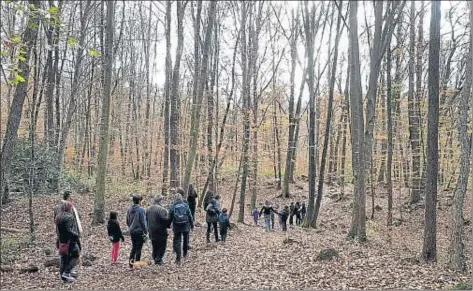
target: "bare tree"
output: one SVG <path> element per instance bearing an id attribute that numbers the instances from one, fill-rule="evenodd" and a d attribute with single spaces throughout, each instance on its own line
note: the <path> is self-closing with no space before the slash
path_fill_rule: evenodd
<path id="1" fill-rule="evenodd" d="M 363 147 L 364 143 L 364 135 L 363 108 L 362 91 L 360 69 L 358 34 L 358 22 L 357 18 L 358 6 L 358 2 L 352 0 L 349 4 L 350 9 L 349 22 L 350 74 L 350 106 L 351 120 L 350 127 L 351 131 L 352 155 L 352 165 L 354 176 L 354 195 L 352 219 L 351 227 L 348 236 L 359 241 L 366 241 L 365 186 L 365 163 Z"/>
<path id="2" fill-rule="evenodd" d="M 38 33 L 39 17 L 38 10 L 40 6 L 40 1 L 30 0 L 28 1 L 30 9 L 28 13 L 28 22 L 21 38 L 21 42 L 25 48 L 18 61 L 18 69 L 22 76 L 23 80 L 19 82 L 15 90 L 7 121 L 7 125 L 3 142 L 0 160 L 1 161 L 0 174 L 0 205 L 9 201 L 9 191 L 6 182 L 9 172 L 9 168 L 11 164 L 13 153 L 15 149 L 18 137 L 18 129 L 22 118 L 23 106 L 27 93 L 30 75 L 30 65 L 29 63 L 33 46 L 34 46 Z"/>
<path id="3" fill-rule="evenodd" d="M 453 270 L 466 271 L 466 260 L 464 252 L 464 220 L 463 216 L 464 200 L 470 175 L 471 151 L 472 134 L 468 135 L 468 109 L 472 94 L 473 62 L 473 29 L 471 26 L 473 22 L 473 6 L 470 2 L 470 9 L 469 14 L 470 18 L 470 32 L 469 53 L 467 56 L 467 62 L 465 80 L 457 109 L 457 119 L 458 117 L 457 127 L 460 138 L 461 155 L 460 166 L 460 171 L 454 196 L 454 212 L 452 218 L 452 222 L 450 238 L 449 253 L 449 265 Z"/>
<path id="4" fill-rule="evenodd" d="M 104 199 L 105 191 L 105 180 L 107 173 L 107 164 L 109 141 L 110 111 L 111 105 L 110 101 L 111 97 L 111 86 L 113 63 L 114 58 L 113 55 L 114 27 L 114 10 L 115 2 L 109 1 L 107 3 L 106 26 L 106 41 L 104 61 L 105 63 L 104 90 L 101 121 L 100 134 L 100 144 L 98 156 L 98 169 L 96 181 L 96 190 L 94 204 L 94 209 L 93 224 L 100 224 L 105 222 L 105 218 L 104 207 L 105 203 Z"/>
<path id="5" fill-rule="evenodd" d="M 428 98 L 428 121 L 427 144 L 426 189 L 425 187 L 426 199 L 425 212 L 424 233 L 424 237 L 422 253 L 423 259 L 427 261 L 436 261 L 437 257 L 436 238 L 437 233 L 436 228 L 437 188 L 438 164 L 438 139 L 439 117 L 439 71 L 440 33 L 440 29 L 441 15 L 440 11 L 441 1 L 432 1 L 431 6 L 430 38 L 429 49 L 428 89 L 429 93 Z"/>

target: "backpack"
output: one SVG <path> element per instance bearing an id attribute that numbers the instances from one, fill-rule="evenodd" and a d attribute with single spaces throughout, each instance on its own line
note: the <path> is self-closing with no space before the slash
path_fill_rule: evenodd
<path id="1" fill-rule="evenodd" d="M 207 210 L 207 213 L 211 216 L 213 216 L 217 214 L 214 203 L 210 202 L 209 204 L 213 205 Z"/>
<path id="2" fill-rule="evenodd" d="M 188 223 L 189 222 L 187 212 L 187 208 L 185 204 L 184 203 L 180 203 L 176 205 L 175 205 L 173 214 L 174 214 L 173 224 L 178 225 L 184 225 Z"/>

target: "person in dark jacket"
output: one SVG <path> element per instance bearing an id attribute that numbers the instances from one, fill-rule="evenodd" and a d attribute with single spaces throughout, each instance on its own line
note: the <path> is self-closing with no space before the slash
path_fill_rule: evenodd
<path id="1" fill-rule="evenodd" d="M 290 212 L 289 223 L 291 225 L 293 225 L 294 207 L 295 209 L 294 202 L 291 202 L 290 206 L 289 207 Z"/>
<path id="2" fill-rule="evenodd" d="M 296 202 L 294 209 L 294 214 L 296 217 L 296 225 L 299 226 L 300 226 L 302 222 L 301 213 L 301 207 L 300 202 Z"/>
<path id="3" fill-rule="evenodd" d="M 194 228 L 194 224 L 193 219 L 189 206 L 183 199 L 182 195 L 177 192 L 174 196 L 174 201 L 169 210 L 170 214 L 170 218 L 174 234 L 173 241 L 173 248 L 176 255 L 176 264 L 180 265 L 181 261 L 181 254 L 186 258 L 188 253 L 189 247 L 189 234 L 190 230 Z M 182 247 L 182 254 L 181 251 L 181 243 L 183 240 Z"/>
<path id="4" fill-rule="evenodd" d="M 230 228 L 230 221 L 227 214 L 227 209 L 223 207 L 222 211 L 219 216 L 220 232 L 220 234 L 222 242 L 226 242 L 227 233 L 229 228 Z"/>
<path id="5" fill-rule="evenodd" d="M 287 231 L 287 220 L 290 214 L 290 211 L 288 206 L 286 205 L 283 210 L 279 213 L 278 214 L 280 218 L 281 226 L 281 227 L 283 231 Z"/>
<path id="6" fill-rule="evenodd" d="M 64 282 L 72 282 L 76 279 L 70 274 L 75 267 L 79 259 L 80 251 L 81 250 L 79 242 L 79 233 L 73 216 L 72 203 L 67 201 L 61 205 L 60 212 L 56 217 L 56 222 L 58 238 L 58 246 L 61 258 L 60 263 L 60 273 L 61 277 Z"/>
<path id="7" fill-rule="evenodd" d="M 191 209 L 191 214 L 195 222 L 195 212 L 197 201 L 198 195 L 195 189 L 194 188 L 193 184 L 189 184 L 187 195 L 187 201 L 189 205 L 190 211 Z"/>
<path id="8" fill-rule="evenodd" d="M 206 208 L 205 207 L 206 214 L 207 230 L 206 235 L 206 239 L 207 243 L 210 243 L 210 235 L 213 227 L 213 229 L 216 243 L 220 241 L 218 233 L 218 227 L 217 225 L 218 221 L 218 217 L 220 213 L 219 204 L 220 206 L 219 201 L 215 198 L 213 198 L 208 204 Z"/>
<path id="9" fill-rule="evenodd" d="M 260 217 L 263 213 L 264 215 L 264 223 L 266 231 L 270 231 L 271 227 L 271 212 L 275 212 L 275 211 L 271 205 L 270 201 L 266 201 L 265 204 L 260 211 Z"/>
<path id="10" fill-rule="evenodd" d="M 80 238 L 82 231 L 82 227 L 79 214 L 77 210 L 74 206 L 72 199 L 72 192 L 66 189 L 63 193 L 63 199 L 54 207 L 53 212 L 54 221 L 56 221 L 56 217 L 60 216 L 61 212 L 62 212 L 62 208 L 61 208 L 64 203 L 69 202 L 72 204 L 72 212 L 74 223 Z M 77 276 L 77 270 L 75 266 L 71 271 L 70 274 L 73 278 Z M 59 240 L 57 237 L 56 242 L 56 246 L 59 247 Z M 79 239 L 78 244 L 81 249 L 82 248 L 81 244 Z"/>
<path id="11" fill-rule="evenodd" d="M 145 210 L 141 205 L 142 197 L 138 195 L 134 195 L 132 199 L 133 199 L 133 205 L 128 209 L 126 222 L 128 227 L 128 231 L 131 237 L 132 244 L 132 248 L 130 253 L 129 262 L 129 267 L 133 269 L 133 263 L 141 260 L 141 254 L 142 248 L 146 238 L 148 232 L 147 227 L 145 216 Z"/>
<path id="12" fill-rule="evenodd" d="M 305 202 L 303 202 L 302 205 L 300 213 L 301 213 L 301 218 L 303 221 L 306 215 L 307 210 L 306 207 Z"/>
<path id="13" fill-rule="evenodd" d="M 114 264 L 117 262 L 119 252 L 120 244 L 120 239 L 123 243 L 124 241 L 124 237 L 121 230 L 118 220 L 117 216 L 118 216 L 117 212 L 113 211 L 111 211 L 107 226 L 107 230 L 110 242 L 112 243 L 111 258 L 111 263 Z"/>
<path id="14" fill-rule="evenodd" d="M 146 211 L 146 221 L 147 221 L 149 237 L 151 241 L 152 245 L 152 256 L 155 264 L 161 265 L 164 264 L 163 258 L 166 250 L 167 241 L 168 235 L 168 231 L 167 229 L 171 227 L 171 222 L 168 210 L 160 204 L 162 201 L 164 196 L 158 195 L 151 201 L 151 205 Z"/>

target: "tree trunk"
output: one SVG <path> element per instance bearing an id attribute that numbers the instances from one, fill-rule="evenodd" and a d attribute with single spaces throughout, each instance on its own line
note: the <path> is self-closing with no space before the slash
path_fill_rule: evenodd
<path id="1" fill-rule="evenodd" d="M 191 137 L 189 147 L 190 149 L 186 166 L 183 188 L 187 190 L 191 179 L 192 170 L 194 163 L 200 129 L 200 119 L 203 96 L 208 67 L 209 60 L 210 46 L 212 34 L 212 28 L 213 30 L 216 14 L 216 7 L 217 3 L 213 1 L 210 4 L 208 18 L 208 22 L 206 30 L 203 52 L 202 64 L 200 72 L 199 84 L 196 103 L 192 103 L 194 104 L 192 112 L 190 133 Z"/>
<path id="2" fill-rule="evenodd" d="M 450 267 L 455 270 L 462 271 L 466 271 L 466 259 L 464 251 L 464 220 L 463 216 L 464 200 L 466 194 L 470 173 L 471 145 L 473 135 L 468 133 L 468 107 L 472 105 L 470 102 L 473 95 L 472 89 L 473 67 L 473 38 L 473 29 L 470 24 L 470 43 L 466 69 L 466 74 L 464 83 L 460 98 L 460 103 L 457 109 L 457 127 L 460 138 L 461 155 L 460 166 L 460 171 L 454 197 L 454 212 L 452 216 L 448 263 Z M 469 15 L 471 24 L 473 21 L 473 6 L 470 2 L 470 8 Z"/>
<path id="3" fill-rule="evenodd" d="M 289 130 L 288 143 L 285 168 L 283 190 L 283 197 L 288 198 L 290 197 L 289 183 L 291 180 L 291 170 L 292 166 L 295 161 L 292 161 L 293 156 L 293 152 L 295 152 L 295 131 L 296 123 L 294 115 L 295 87 L 296 55 L 297 57 L 297 40 L 299 35 L 298 31 L 299 21 L 299 14 L 297 14 L 297 20 L 294 16 L 294 10 L 292 10 L 291 35 L 290 41 L 291 57 L 290 89 L 289 102 Z M 305 77 L 305 69 L 304 71 L 303 80 Z"/>
<path id="4" fill-rule="evenodd" d="M 312 220 L 312 225 L 315 229 L 318 216 L 323 194 L 324 180 L 326 161 L 327 153 L 329 145 L 330 130 L 332 115 L 332 111 L 334 95 L 336 74 L 336 70 L 338 63 L 338 51 L 339 43 L 342 31 L 340 28 L 341 22 L 341 17 L 337 17 L 336 35 L 335 39 L 333 60 L 330 74 L 331 72 L 329 87 L 329 95 L 327 111 L 327 117 L 325 126 L 324 141 L 322 154 L 320 168 L 319 181 L 318 179 L 317 197 L 315 202 L 315 206 L 314 213 Z M 339 5 L 342 6 L 342 3 Z"/>
<path id="5" fill-rule="evenodd" d="M 115 3 L 113 2 L 107 2 L 106 27 L 106 42 L 104 60 L 105 65 L 104 88 L 100 133 L 100 141 L 98 157 L 98 169 L 96 181 L 96 190 L 94 203 L 93 224 L 101 224 L 105 222 L 105 216 L 104 209 L 105 203 L 104 199 L 105 193 L 105 181 L 107 173 L 107 164 L 109 140 L 109 128 L 110 110 L 111 106 L 110 102 L 111 96 L 111 84 L 113 64 L 114 19 L 114 7 Z"/>
<path id="6" fill-rule="evenodd" d="M 170 135 L 170 105 L 171 101 L 170 90 L 172 79 L 172 71 L 171 51 L 170 53 L 171 45 L 171 8 L 172 2 L 168 1 L 166 4 L 166 53 L 165 76 L 164 94 L 165 98 L 164 119 L 164 144 L 163 163 L 163 167 L 162 194 L 166 196 L 169 185 L 168 175 L 169 173 L 170 145 L 169 147 Z"/>
<path id="7" fill-rule="evenodd" d="M 29 82 L 30 68 L 29 61 L 31 56 L 31 52 L 36 40 L 38 33 L 39 17 L 30 14 L 27 25 L 21 39 L 21 43 L 25 45 L 24 59 L 19 61 L 18 68 L 24 78 L 24 82 L 19 82 L 16 88 L 9 112 L 6 129 L 4 137 L 0 160 L 1 161 L 0 174 L 0 205 L 9 201 L 9 190 L 6 182 L 8 177 L 14 151 L 16 146 L 18 135 L 18 129 L 21 121 L 23 106 L 26 96 Z M 36 10 L 40 5 L 40 1 L 29 0 L 30 10 Z"/>
<path id="8" fill-rule="evenodd" d="M 349 22 L 350 72 L 350 102 L 351 122 L 352 166 L 354 174 L 354 195 L 352 219 L 351 227 L 348 235 L 350 238 L 357 239 L 362 242 L 366 240 L 366 231 L 365 222 L 366 218 L 365 209 L 365 160 L 363 148 L 364 142 L 364 134 L 363 105 L 360 66 L 358 37 L 358 22 L 357 17 L 358 9 L 358 2 L 349 2 L 350 11 Z"/>
<path id="9" fill-rule="evenodd" d="M 429 60 L 428 83 L 429 94 L 428 113 L 427 153 L 426 180 L 426 201 L 425 210 L 424 237 L 422 253 L 423 259 L 427 261 L 436 261 L 437 257 L 436 242 L 436 219 L 437 197 L 438 156 L 438 135 L 439 113 L 439 63 L 440 43 L 441 1 L 432 1 L 431 6 L 430 40 L 429 45 Z"/>
<path id="10" fill-rule="evenodd" d="M 250 125 L 249 114 L 250 106 L 249 102 L 250 100 L 249 75 L 248 70 L 250 66 L 247 60 L 247 40 L 246 35 L 247 23 L 246 25 L 247 17 L 247 2 L 241 2 L 241 49 L 242 83 L 242 87 L 243 115 L 244 132 L 243 137 L 243 166 L 241 183 L 239 213 L 237 221 L 240 223 L 244 223 L 244 215 L 246 195 L 246 190 L 249 162 L 248 149 L 249 151 Z"/>
<path id="11" fill-rule="evenodd" d="M 393 144 L 393 131 L 392 108 L 392 82 L 391 78 L 392 60 L 392 56 L 390 44 L 387 49 L 386 79 L 387 89 L 386 95 L 387 95 L 386 107 L 387 115 L 387 158 L 386 171 L 388 204 L 387 223 L 388 227 L 392 225 L 392 214 L 393 194 L 392 171 Z"/>
<path id="12" fill-rule="evenodd" d="M 179 92 L 180 66 L 183 49 L 184 36 L 183 31 L 183 25 L 185 9 L 185 4 L 181 1 L 177 1 L 177 17 L 178 25 L 177 29 L 178 33 L 178 42 L 176 51 L 176 55 L 172 77 L 172 83 L 170 119 L 170 161 L 171 165 L 170 186 L 174 188 L 178 187 L 180 183 L 180 156 L 179 152 L 180 138 L 179 120 L 180 114 L 178 106 L 179 100 Z"/>
<path id="13" fill-rule="evenodd" d="M 409 79 L 408 102 L 409 124 L 409 135 L 412 157 L 412 182 L 410 186 L 411 193 L 409 202 L 412 204 L 417 203 L 420 199 L 420 161 L 420 143 L 419 126 L 420 126 L 418 114 L 419 113 L 418 106 L 418 100 L 415 96 L 414 89 L 415 63 L 415 2 L 411 0 L 410 23 L 410 35 L 409 50 L 408 73 Z"/>

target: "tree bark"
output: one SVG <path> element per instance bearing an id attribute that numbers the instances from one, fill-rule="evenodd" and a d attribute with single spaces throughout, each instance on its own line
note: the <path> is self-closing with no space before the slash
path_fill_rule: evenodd
<path id="1" fill-rule="evenodd" d="M 439 115 L 439 69 L 440 37 L 440 29 L 441 15 L 440 11 L 441 1 L 432 1 L 431 6 L 430 40 L 429 45 L 429 60 L 428 83 L 429 96 L 428 103 L 428 121 L 427 144 L 426 189 L 426 197 L 424 231 L 424 237 L 422 254 L 424 261 L 436 261 L 437 257 L 436 238 L 436 219 L 437 197 L 438 156 L 438 137 Z"/>
<path id="2" fill-rule="evenodd" d="M 473 29 L 470 24 L 470 37 L 469 54 L 467 60 L 466 73 L 463 87 L 460 98 L 460 103 L 457 109 L 457 128 L 460 138 L 461 155 L 460 164 L 460 171 L 453 200 L 454 212 L 452 216 L 448 263 L 450 268 L 460 271 L 466 271 L 466 259 L 464 251 L 464 220 L 463 215 L 464 201 L 466 193 L 470 174 L 471 152 L 471 145 L 473 135 L 468 133 L 468 107 L 472 105 L 470 102 L 473 95 L 472 89 L 473 67 L 473 41 Z M 470 8 L 469 15 L 471 24 L 473 21 L 473 6 L 470 2 Z"/>
<path id="3" fill-rule="evenodd" d="M 96 190 L 94 202 L 93 223 L 94 225 L 105 223 L 105 216 L 104 209 L 105 203 L 104 199 L 105 193 L 105 181 L 107 173 L 107 164 L 109 141 L 109 132 L 111 101 L 111 84 L 113 64 L 114 59 L 113 56 L 114 28 L 114 10 L 115 2 L 111 1 L 107 3 L 106 26 L 106 39 L 104 61 L 105 64 L 104 89 L 100 133 L 100 141 L 98 157 L 98 166 L 96 182 Z"/>
<path id="4" fill-rule="evenodd" d="M 349 25 L 350 69 L 350 102 L 351 122 L 352 166 L 354 174 L 354 195 L 352 219 L 351 227 L 348 236 L 353 239 L 357 239 L 361 242 L 366 241 L 366 228 L 365 224 L 366 219 L 365 208 L 365 159 L 363 147 L 364 145 L 364 134 L 363 105 L 360 66 L 358 36 L 358 22 L 357 18 L 358 6 L 358 2 L 352 1 L 349 4 L 350 8 Z"/>
<path id="5" fill-rule="evenodd" d="M 341 21 L 341 17 L 337 18 L 336 32 L 334 52 L 329 86 L 329 96 L 327 110 L 327 117 L 325 126 L 324 141 L 322 155 L 321 159 L 319 179 L 318 182 L 317 195 L 315 203 L 314 215 L 312 219 L 312 225 L 315 229 L 318 216 L 323 194 L 324 181 L 326 161 L 327 153 L 329 145 L 330 130 L 332 115 L 332 111 L 334 95 L 336 74 L 336 70 L 338 63 L 338 55 L 339 43 L 342 31 L 340 29 Z M 342 2 L 341 0 L 339 6 L 342 7 Z"/>
<path id="6" fill-rule="evenodd" d="M 27 25 L 21 39 L 21 43 L 25 45 L 24 59 L 19 61 L 18 68 L 25 81 L 18 83 L 13 98 L 9 112 L 6 129 L 4 137 L 0 160 L 1 161 L 0 174 L 0 205 L 9 201 L 9 192 L 7 184 L 7 178 L 9 174 L 13 153 L 17 144 L 18 134 L 18 129 L 21 121 L 23 106 L 26 96 L 29 82 L 30 68 L 29 61 L 31 56 L 31 52 L 36 40 L 38 34 L 39 16 L 37 10 L 40 5 L 40 1 L 30 0 L 28 2 L 33 9 L 30 8 L 29 16 Z"/>

